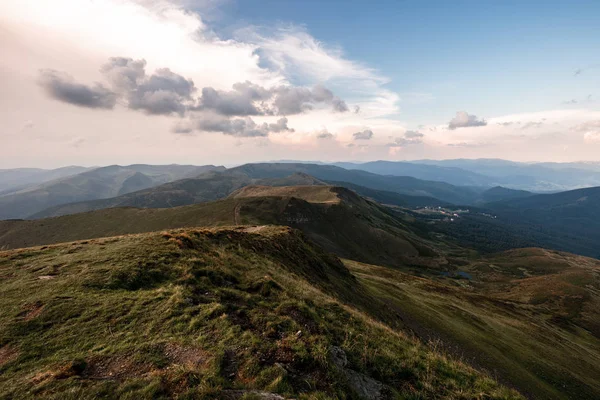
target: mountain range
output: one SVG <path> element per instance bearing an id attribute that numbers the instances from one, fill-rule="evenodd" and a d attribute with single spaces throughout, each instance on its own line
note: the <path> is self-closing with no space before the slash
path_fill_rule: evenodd
<path id="1" fill-rule="evenodd" d="M 0 293 L 5 301 L 0 309 L 0 354 L 5 354 L 0 388 L 14 397 L 34 388 L 59 394 L 83 384 L 87 393 L 102 394 L 104 381 L 113 390 L 133 391 L 139 397 L 158 396 L 158 389 L 172 397 L 182 388 L 195 396 L 258 396 L 262 398 L 296 398 L 320 393 L 326 399 L 352 392 L 355 398 L 450 397 L 593 399 L 600 393 L 597 359 L 600 346 L 600 260 L 545 249 L 527 248 L 484 254 L 458 244 L 451 236 L 440 236 L 426 219 L 418 219 L 413 210 L 382 205 L 349 189 L 315 180 L 312 184 L 285 186 L 248 185 L 232 191 L 225 199 L 171 208 L 111 208 L 45 219 L 0 221 L 0 245 L 7 249 L 0 254 Z M 549 207 L 566 206 L 575 198 L 566 194 L 563 202 L 545 200 Z M 518 390 L 520 394 L 503 387 L 495 379 Z M 531 196 L 506 202 L 530 202 Z M 305 174 L 293 178 L 311 181 Z"/>

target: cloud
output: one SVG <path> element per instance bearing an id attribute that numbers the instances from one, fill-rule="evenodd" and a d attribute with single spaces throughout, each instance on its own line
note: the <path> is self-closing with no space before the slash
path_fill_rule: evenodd
<path id="1" fill-rule="evenodd" d="M 360 131 L 362 132 L 357 132 L 353 134 L 354 140 L 368 140 L 372 139 L 374 135 L 372 131 L 367 129 L 368 130 Z"/>
<path id="2" fill-rule="evenodd" d="M 288 115 L 299 114 L 313 109 L 314 104 L 323 103 L 331 105 L 334 111 L 339 112 L 344 112 L 348 111 L 348 107 L 344 101 L 337 97 L 328 89 L 321 85 L 316 85 L 312 90 L 304 87 L 293 87 L 281 86 L 272 90 L 275 95 L 273 103 L 277 110 L 277 114 L 282 115 Z"/>
<path id="3" fill-rule="evenodd" d="M 174 133 L 186 135 L 184 134 L 191 134 L 194 130 L 193 126 L 191 124 L 186 121 L 182 122 L 181 121 L 176 124 L 175 125 L 171 130 Z"/>
<path id="4" fill-rule="evenodd" d="M 40 76 L 39 83 L 48 95 L 57 100 L 77 106 L 98 109 L 110 109 L 114 108 L 117 99 L 117 95 L 109 89 L 98 83 L 92 86 L 77 83 L 70 75 L 49 69 L 40 71 Z"/>
<path id="5" fill-rule="evenodd" d="M 543 124 L 543 122 L 535 122 L 531 121 L 523 124 L 520 129 L 523 130 L 531 128 L 540 128 Z"/>
<path id="6" fill-rule="evenodd" d="M 421 132 L 408 130 L 408 131 L 405 132 L 404 135 L 406 138 L 410 138 L 412 139 L 425 137 L 424 136 L 423 132 L 422 134 Z"/>
<path id="7" fill-rule="evenodd" d="M 486 143 L 480 142 L 458 142 L 454 143 L 450 143 L 445 146 L 451 147 L 464 148 L 476 148 L 486 146 Z"/>
<path id="8" fill-rule="evenodd" d="M 584 72 L 589 70 L 594 69 L 600 68 L 600 64 L 592 64 L 588 66 L 583 68 L 579 68 L 574 71 L 574 75 L 575 77 L 580 75 Z"/>
<path id="9" fill-rule="evenodd" d="M 281 118 L 275 123 L 267 123 L 257 124 L 254 120 L 249 117 L 239 118 L 230 118 L 210 112 L 196 116 L 196 125 L 198 130 L 206 132 L 217 132 L 237 137 L 265 137 L 272 133 L 277 133 L 286 131 L 291 132 L 295 131 L 287 126 L 288 121 L 286 117 Z"/>
<path id="10" fill-rule="evenodd" d="M 303 82 L 308 81 L 321 82 L 343 93 L 345 98 L 351 98 L 362 103 L 360 108 L 371 116 L 380 116 L 392 114 L 398 111 L 399 95 L 383 87 L 390 80 L 377 71 L 367 67 L 358 62 L 346 58 L 340 48 L 328 46 L 310 35 L 303 27 L 286 25 L 269 28 L 252 26 L 238 30 L 234 36 L 239 40 L 246 41 L 256 46 L 254 54 L 258 59 L 260 65 L 285 77 L 291 82 Z M 338 111 L 346 111 L 347 105 L 334 98 L 331 102 Z"/>
<path id="11" fill-rule="evenodd" d="M 142 80 L 145 76 L 146 60 L 134 60 L 130 58 L 118 57 L 111 57 L 107 63 L 102 66 L 100 70 L 108 79 L 117 91 L 130 90 L 134 90 L 138 87 L 138 82 Z"/>
<path id="12" fill-rule="evenodd" d="M 183 115 L 187 109 L 193 102 L 192 94 L 196 91 L 193 81 L 173 72 L 167 68 L 162 68 L 157 70 L 154 74 L 145 79 L 127 94 L 129 108 L 135 110 L 141 110 L 149 114 L 160 115 L 166 115 L 174 113 Z"/>
<path id="13" fill-rule="evenodd" d="M 576 99 L 572 99 L 567 101 L 562 102 L 561 104 L 568 105 L 573 105 L 581 103 L 592 103 L 594 102 L 593 97 L 590 93 L 589 95 L 585 97 L 586 98 L 580 100 Z"/>
<path id="14" fill-rule="evenodd" d="M 110 94 L 111 98 L 110 109 L 114 106 L 117 97 L 124 98 L 129 109 L 142 111 L 152 115 L 163 115 L 178 114 L 182 116 L 188 111 L 204 111 L 209 110 L 221 115 L 234 117 L 301 114 L 311 110 L 318 104 L 328 104 L 334 112 L 346 112 L 350 110 L 343 100 L 333 94 L 331 90 L 319 84 L 312 88 L 279 85 L 271 88 L 266 88 L 248 81 L 235 83 L 232 90 L 218 90 L 212 87 L 204 87 L 199 98 L 194 97 L 196 89 L 193 81 L 173 72 L 168 68 L 157 69 L 154 74 L 148 76 L 145 71 L 146 61 L 114 56 L 105 64 L 100 69 L 112 86 L 114 92 L 109 91 L 99 84 L 94 88 L 95 92 Z M 74 84 L 69 76 L 52 71 L 45 74 L 46 87 L 66 87 L 61 93 L 67 90 L 79 94 L 73 99 L 55 95 L 56 99 L 76 104 L 94 104 L 90 98 L 92 89 L 84 85 Z"/>
<path id="15" fill-rule="evenodd" d="M 317 132 L 316 138 L 319 139 L 330 139 L 334 138 L 334 135 L 326 130 L 323 130 L 318 133 Z"/>
<path id="16" fill-rule="evenodd" d="M 448 128 L 452 130 L 463 127 L 473 127 L 484 126 L 488 123 L 483 119 L 477 119 L 476 115 L 471 115 L 464 111 L 459 111 L 453 119 L 448 123 Z"/>
<path id="17" fill-rule="evenodd" d="M 588 143 L 600 143 L 600 119 L 595 121 L 589 121 L 575 126 L 571 129 L 574 131 L 583 133 L 583 140 Z"/>
<path id="18" fill-rule="evenodd" d="M 392 148 L 401 147 L 405 147 L 411 145 L 419 144 L 423 142 L 424 134 L 420 132 L 416 131 L 408 130 L 400 137 L 395 138 L 394 142 L 388 144 L 385 146 Z"/>

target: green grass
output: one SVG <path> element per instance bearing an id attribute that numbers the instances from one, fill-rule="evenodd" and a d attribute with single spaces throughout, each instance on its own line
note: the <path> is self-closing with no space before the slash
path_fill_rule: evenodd
<path id="1" fill-rule="evenodd" d="M 435 280 L 416 277 L 396 270 L 349 261 L 344 262 L 373 297 L 384 301 L 400 314 L 408 327 L 421 337 L 441 341 L 456 354 L 488 370 L 534 398 L 572 399 L 595 399 L 600 397 L 600 368 L 597 362 L 600 356 L 599 304 L 600 262 L 582 257 L 547 252 L 537 249 L 528 249 L 483 258 L 460 267 L 475 276 L 473 281 L 461 279 L 443 279 Z M 493 264 L 494 268 L 483 268 L 484 263 Z M 521 269 L 529 272 L 523 277 Z"/>
<path id="2" fill-rule="evenodd" d="M 243 391 L 251 398 L 252 390 L 278 393 L 284 396 L 303 399 L 358 398 L 344 371 L 334 366 L 331 357 L 332 346 L 341 346 L 348 358 L 347 368 L 382 382 L 384 398 L 508 399 L 521 397 L 515 392 L 505 388 L 487 376 L 403 334 L 395 326 L 401 324 L 394 315 L 381 316 L 382 305 L 372 299 L 338 259 L 323 252 L 290 228 L 267 227 L 252 231 L 243 229 L 194 229 L 91 240 L 0 253 L 0 397 L 65 399 L 106 398 L 218 398 Z"/>

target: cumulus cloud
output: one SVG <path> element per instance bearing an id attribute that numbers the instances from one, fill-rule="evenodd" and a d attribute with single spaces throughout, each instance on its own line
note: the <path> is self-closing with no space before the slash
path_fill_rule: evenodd
<path id="1" fill-rule="evenodd" d="M 149 114 L 161 115 L 167 115 L 173 113 L 183 115 L 188 107 L 191 105 L 193 100 L 192 95 L 196 89 L 193 81 L 173 72 L 167 68 L 163 68 L 157 70 L 154 74 L 146 78 L 127 94 L 129 108 L 143 111 Z"/>
<path id="2" fill-rule="evenodd" d="M 475 115 L 471 115 L 464 111 L 459 111 L 453 119 L 448 123 L 448 128 L 452 130 L 459 128 L 466 127 L 473 127 L 484 126 L 488 123 L 483 119 L 478 119 Z"/>
<path id="3" fill-rule="evenodd" d="M 357 132 L 353 134 L 354 140 L 368 140 L 372 139 L 374 135 L 372 131 L 368 129 L 360 132 Z"/>
<path id="4" fill-rule="evenodd" d="M 388 144 L 385 146 L 392 148 L 401 147 L 405 147 L 410 145 L 419 144 L 423 142 L 424 134 L 420 132 L 416 131 L 408 130 L 402 136 L 395 138 L 394 142 Z"/>
<path id="5" fill-rule="evenodd" d="M 575 126 L 571 129 L 577 132 L 582 132 L 584 141 L 588 143 L 600 143 L 600 119 L 595 121 L 589 121 Z"/>
<path id="6" fill-rule="evenodd" d="M 334 135 L 326 130 L 319 131 L 316 136 L 317 138 L 318 139 L 330 139 L 334 138 Z"/>
<path id="7" fill-rule="evenodd" d="M 237 137 L 265 137 L 272 133 L 277 133 L 286 131 L 291 132 L 295 131 L 287 126 L 288 122 L 287 118 L 281 118 L 275 123 L 267 123 L 257 124 L 251 117 L 237 118 L 231 118 L 209 112 L 200 115 L 196 117 L 197 125 L 198 130 L 206 132 L 217 132 Z"/>
<path id="8" fill-rule="evenodd" d="M 114 108 L 117 99 L 117 95 L 109 89 L 98 83 L 92 86 L 79 83 L 74 80 L 70 75 L 53 70 L 48 69 L 40 71 L 40 76 L 39 83 L 49 96 L 57 100 L 81 107 L 100 109 L 110 109 Z"/>
<path id="9" fill-rule="evenodd" d="M 195 97 L 196 88 L 194 82 L 166 68 L 157 69 L 154 74 L 146 75 L 146 61 L 120 57 L 113 57 L 99 69 L 113 88 L 113 92 L 98 84 L 94 88 L 76 83 L 67 75 L 52 71 L 43 72 L 42 81 L 56 99 L 74 104 L 83 105 L 94 108 L 113 108 L 117 97 L 123 98 L 128 108 L 154 115 L 163 115 L 178 114 L 182 116 L 188 111 L 210 111 L 223 116 L 234 117 L 281 115 L 291 115 L 303 113 L 313 109 L 318 105 L 329 105 L 334 112 L 349 112 L 347 104 L 330 90 L 322 85 L 317 85 L 312 88 L 279 85 L 271 88 L 266 88 L 248 81 L 235 83 L 231 90 L 218 90 L 212 87 L 204 87 L 199 98 Z"/>
<path id="10" fill-rule="evenodd" d="M 274 97 L 273 103 L 276 108 L 279 115 L 288 115 L 299 114 L 313 109 L 314 105 L 320 103 L 329 104 L 335 112 L 344 112 L 348 111 L 348 107 L 345 102 L 336 96 L 328 89 L 321 85 L 316 85 L 312 90 L 304 87 L 293 87 L 283 86 L 273 89 Z"/>
<path id="11" fill-rule="evenodd" d="M 118 57 L 111 57 L 109 61 L 102 66 L 100 70 L 107 78 L 114 88 L 119 91 L 126 90 L 134 90 L 138 86 L 138 82 L 142 80 L 145 76 L 146 60 L 134 60 L 130 58 Z"/>

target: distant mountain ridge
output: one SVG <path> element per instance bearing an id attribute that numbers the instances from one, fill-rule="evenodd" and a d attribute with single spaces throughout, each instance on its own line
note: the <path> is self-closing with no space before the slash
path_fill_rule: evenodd
<path id="1" fill-rule="evenodd" d="M 123 167 L 116 165 L 87 170 L 79 174 L 63 177 L 43 183 L 39 185 L 28 186 L 19 190 L 0 196 L 0 219 L 17 218 L 24 218 L 55 205 L 79 201 L 107 198 L 188 177 L 194 177 L 211 170 L 223 170 L 225 167 L 207 166 L 194 166 L 170 165 L 158 166 L 137 164 Z"/>
<path id="2" fill-rule="evenodd" d="M 42 218 L 113 207 L 125 207 L 162 208 L 193 204 L 225 198 L 234 191 L 248 185 L 286 186 L 295 185 L 319 185 L 328 182 L 343 185 L 347 184 L 358 192 L 377 199 L 385 195 L 387 203 L 400 206 L 427 205 L 442 205 L 454 203 L 473 203 L 478 197 L 479 191 L 471 188 L 457 187 L 443 182 L 425 181 L 410 177 L 384 176 L 358 170 L 348 170 L 335 166 L 311 164 L 249 164 L 221 171 L 211 171 L 194 178 L 180 180 L 110 198 L 58 205 L 28 216 L 32 218 Z"/>

